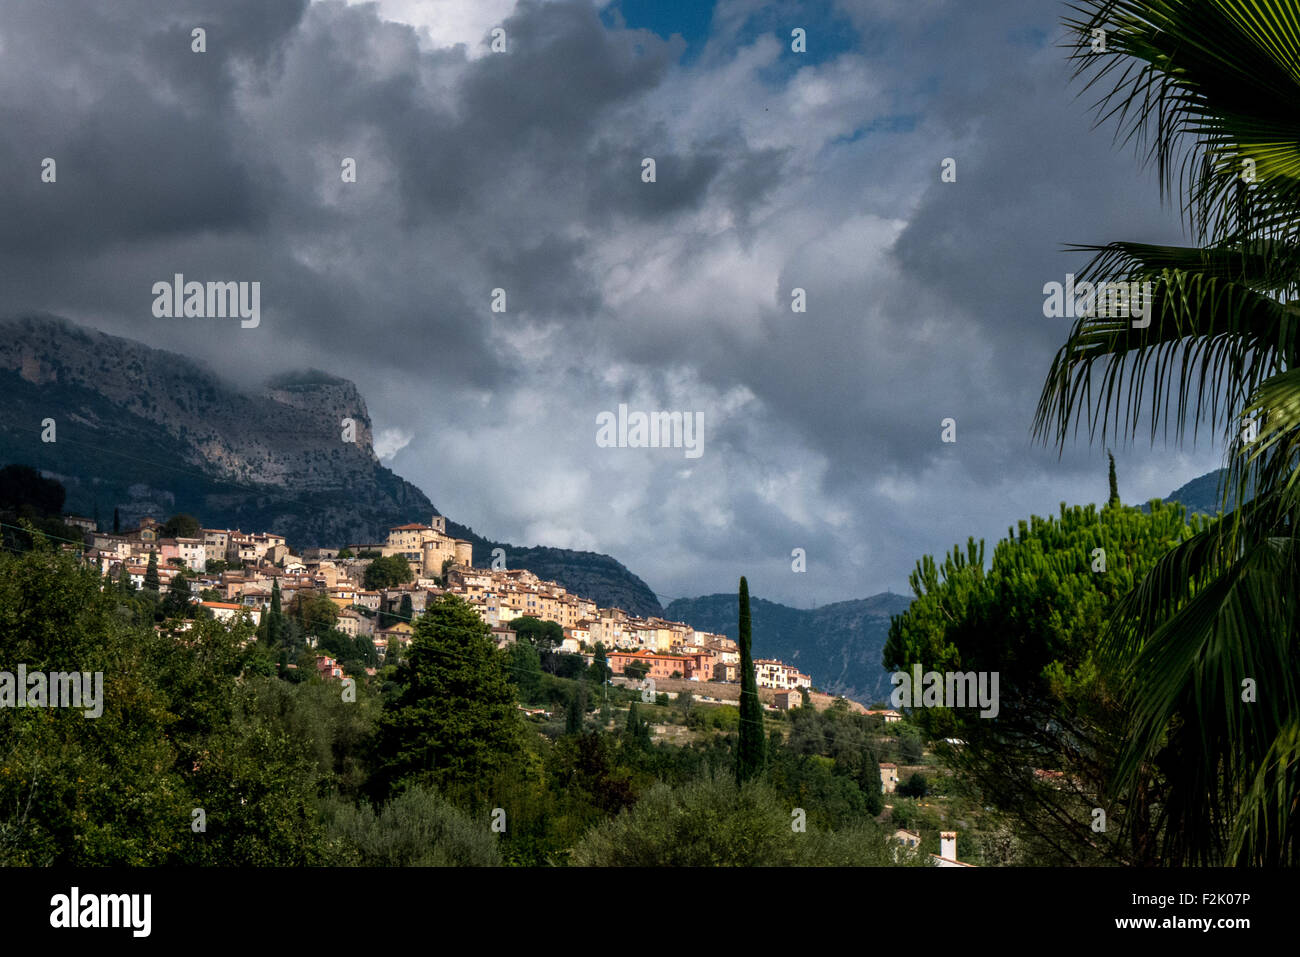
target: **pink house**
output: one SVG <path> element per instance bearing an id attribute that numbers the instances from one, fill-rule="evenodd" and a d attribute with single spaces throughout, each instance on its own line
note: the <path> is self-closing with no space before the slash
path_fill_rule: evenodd
<path id="1" fill-rule="evenodd" d="M 176 539 L 166 538 L 158 540 L 159 565 L 167 564 L 169 559 L 180 559 L 181 557 L 179 548 Z"/>
<path id="2" fill-rule="evenodd" d="M 326 655 L 319 655 L 317 658 L 317 666 L 318 672 L 323 679 L 342 679 L 344 676 L 342 669 L 338 666 L 337 661 L 331 657 Z"/>

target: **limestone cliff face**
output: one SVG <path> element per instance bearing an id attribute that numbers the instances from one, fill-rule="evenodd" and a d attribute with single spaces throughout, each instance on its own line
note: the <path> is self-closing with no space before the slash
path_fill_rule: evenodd
<path id="1" fill-rule="evenodd" d="M 68 509 L 110 518 L 115 507 L 130 524 L 147 514 L 160 519 L 178 510 L 190 511 L 209 524 L 279 531 L 301 546 L 379 538 L 390 523 L 428 518 L 435 510 L 425 495 L 381 465 L 372 448 L 372 423 L 363 398 L 352 382 L 312 370 L 280 376 L 260 391 L 241 391 L 192 359 L 80 327 L 63 319 L 40 316 L 0 321 L 0 380 L 13 412 L 0 425 L 0 450 L 5 460 L 31 464 L 59 477 L 69 490 Z M 53 444 L 40 441 L 40 422 L 54 418 L 58 436 Z M 355 442 L 344 442 L 342 419 L 354 420 Z"/>
<path id="2" fill-rule="evenodd" d="M 67 510 L 111 522 L 115 507 L 127 526 L 147 515 L 161 520 L 179 511 L 191 512 L 207 525 L 278 532 L 297 548 L 384 539 L 391 525 L 426 521 L 438 511 L 423 492 L 382 465 L 374 453 L 372 423 L 364 400 L 353 382 L 314 370 L 280 375 L 258 391 L 241 391 L 192 359 L 84 328 L 57 317 L 32 316 L 0 320 L 0 392 L 5 398 L 6 414 L 0 417 L 0 462 L 29 464 L 59 479 L 68 490 Z M 509 553 L 528 557 L 511 562 L 600 602 L 647 614 L 659 612 L 659 603 L 646 584 L 610 557 L 593 553 L 509 546 Z M 484 540 L 467 527 L 448 522 L 449 531 L 473 541 L 476 562 L 484 560 L 498 544 Z M 56 442 L 41 442 L 42 421 L 55 419 Z M 353 419 L 355 442 L 343 441 L 343 419 Z"/>
<path id="3" fill-rule="evenodd" d="M 230 387 L 208 369 L 192 359 L 86 329 L 55 318 L 29 317 L 0 323 L 0 369 L 13 372 L 32 386 L 82 389 L 98 394 L 119 413 L 124 412 L 160 427 L 185 449 L 185 463 L 212 472 L 212 477 L 304 491 L 337 487 L 369 476 L 378 461 L 373 452 L 371 424 L 364 400 L 352 383 L 319 372 L 297 373 L 272 383 L 260 394 L 247 394 Z M 61 429 L 69 441 L 75 439 L 78 427 L 98 431 L 111 430 L 112 424 L 82 410 L 82 421 L 71 420 Z M 354 419 L 356 442 L 350 445 L 341 440 L 343 418 Z"/>

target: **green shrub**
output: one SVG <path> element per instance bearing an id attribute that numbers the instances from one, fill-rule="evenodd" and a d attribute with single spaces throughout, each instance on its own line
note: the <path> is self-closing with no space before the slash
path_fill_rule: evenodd
<path id="1" fill-rule="evenodd" d="M 336 864 L 391 867 L 412 866 L 495 866 L 501 864 L 500 851 L 486 821 L 474 821 L 430 789 L 415 787 L 403 792 L 385 804 L 377 814 L 369 804 L 354 805 L 334 798 L 326 799 L 322 808 L 327 822 L 330 844 Z"/>
<path id="2" fill-rule="evenodd" d="M 820 831 L 809 825 L 804 833 L 793 829 L 793 809 L 782 802 L 768 785 L 756 780 L 737 787 L 733 776 L 719 773 L 675 788 L 656 783 L 634 807 L 588 831 L 574 849 L 570 863 L 581 866 L 766 866 L 893 865 L 897 853 L 899 863 L 922 863 L 915 855 L 898 852 L 899 846 L 871 821 L 835 832 Z"/>

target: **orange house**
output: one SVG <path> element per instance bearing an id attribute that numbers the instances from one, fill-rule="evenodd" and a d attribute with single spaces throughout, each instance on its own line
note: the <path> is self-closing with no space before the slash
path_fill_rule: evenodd
<path id="1" fill-rule="evenodd" d="M 691 659 L 682 656 L 642 652 L 611 652 L 607 658 L 608 665 L 615 674 L 623 674 L 628 664 L 641 663 L 649 666 L 648 677 L 659 679 L 671 678 L 675 672 L 681 677 L 687 677 L 691 669 Z"/>

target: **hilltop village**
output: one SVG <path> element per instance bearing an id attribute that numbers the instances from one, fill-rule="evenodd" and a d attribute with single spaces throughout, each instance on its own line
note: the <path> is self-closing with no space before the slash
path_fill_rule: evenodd
<path id="1" fill-rule="evenodd" d="M 446 593 L 459 596 L 477 611 L 500 648 L 515 642 L 514 620 L 526 618 L 557 624 L 561 637 L 553 650 L 592 657 L 600 645 L 614 676 L 738 684 L 739 652 L 736 642 L 722 635 L 698 631 L 686 623 L 634 616 L 618 608 L 602 608 L 594 601 L 523 569 L 473 567 L 471 542 L 447 535 L 444 516 L 434 515 L 428 525 L 413 523 L 392 527 L 383 543 L 354 543 L 334 548 L 308 548 L 297 554 L 280 534 L 199 527 L 197 535 L 168 537 L 157 520 L 144 518 L 138 527 L 114 533 L 97 531 L 94 520 L 68 515 L 63 521 L 86 532 L 85 558 L 112 580 L 127 576 L 135 588 L 144 587 L 152 556 L 161 589 L 172 589 L 176 577 L 188 588 L 194 603 L 223 621 L 247 616 L 255 626 L 270 607 L 276 587 L 285 608 L 303 591 L 327 597 L 339 610 L 333 626 L 350 637 L 367 637 L 382 660 L 409 641 L 414 624 L 430 603 Z M 777 707 L 797 706 L 812 678 L 774 658 L 754 662 L 758 686 L 779 693 L 771 698 Z M 367 589 L 379 577 L 369 571 L 378 559 L 388 568 L 405 566 L 407 580 Z M 321 654 L 322 673 L 337 677 L 337 663 Z"/>

